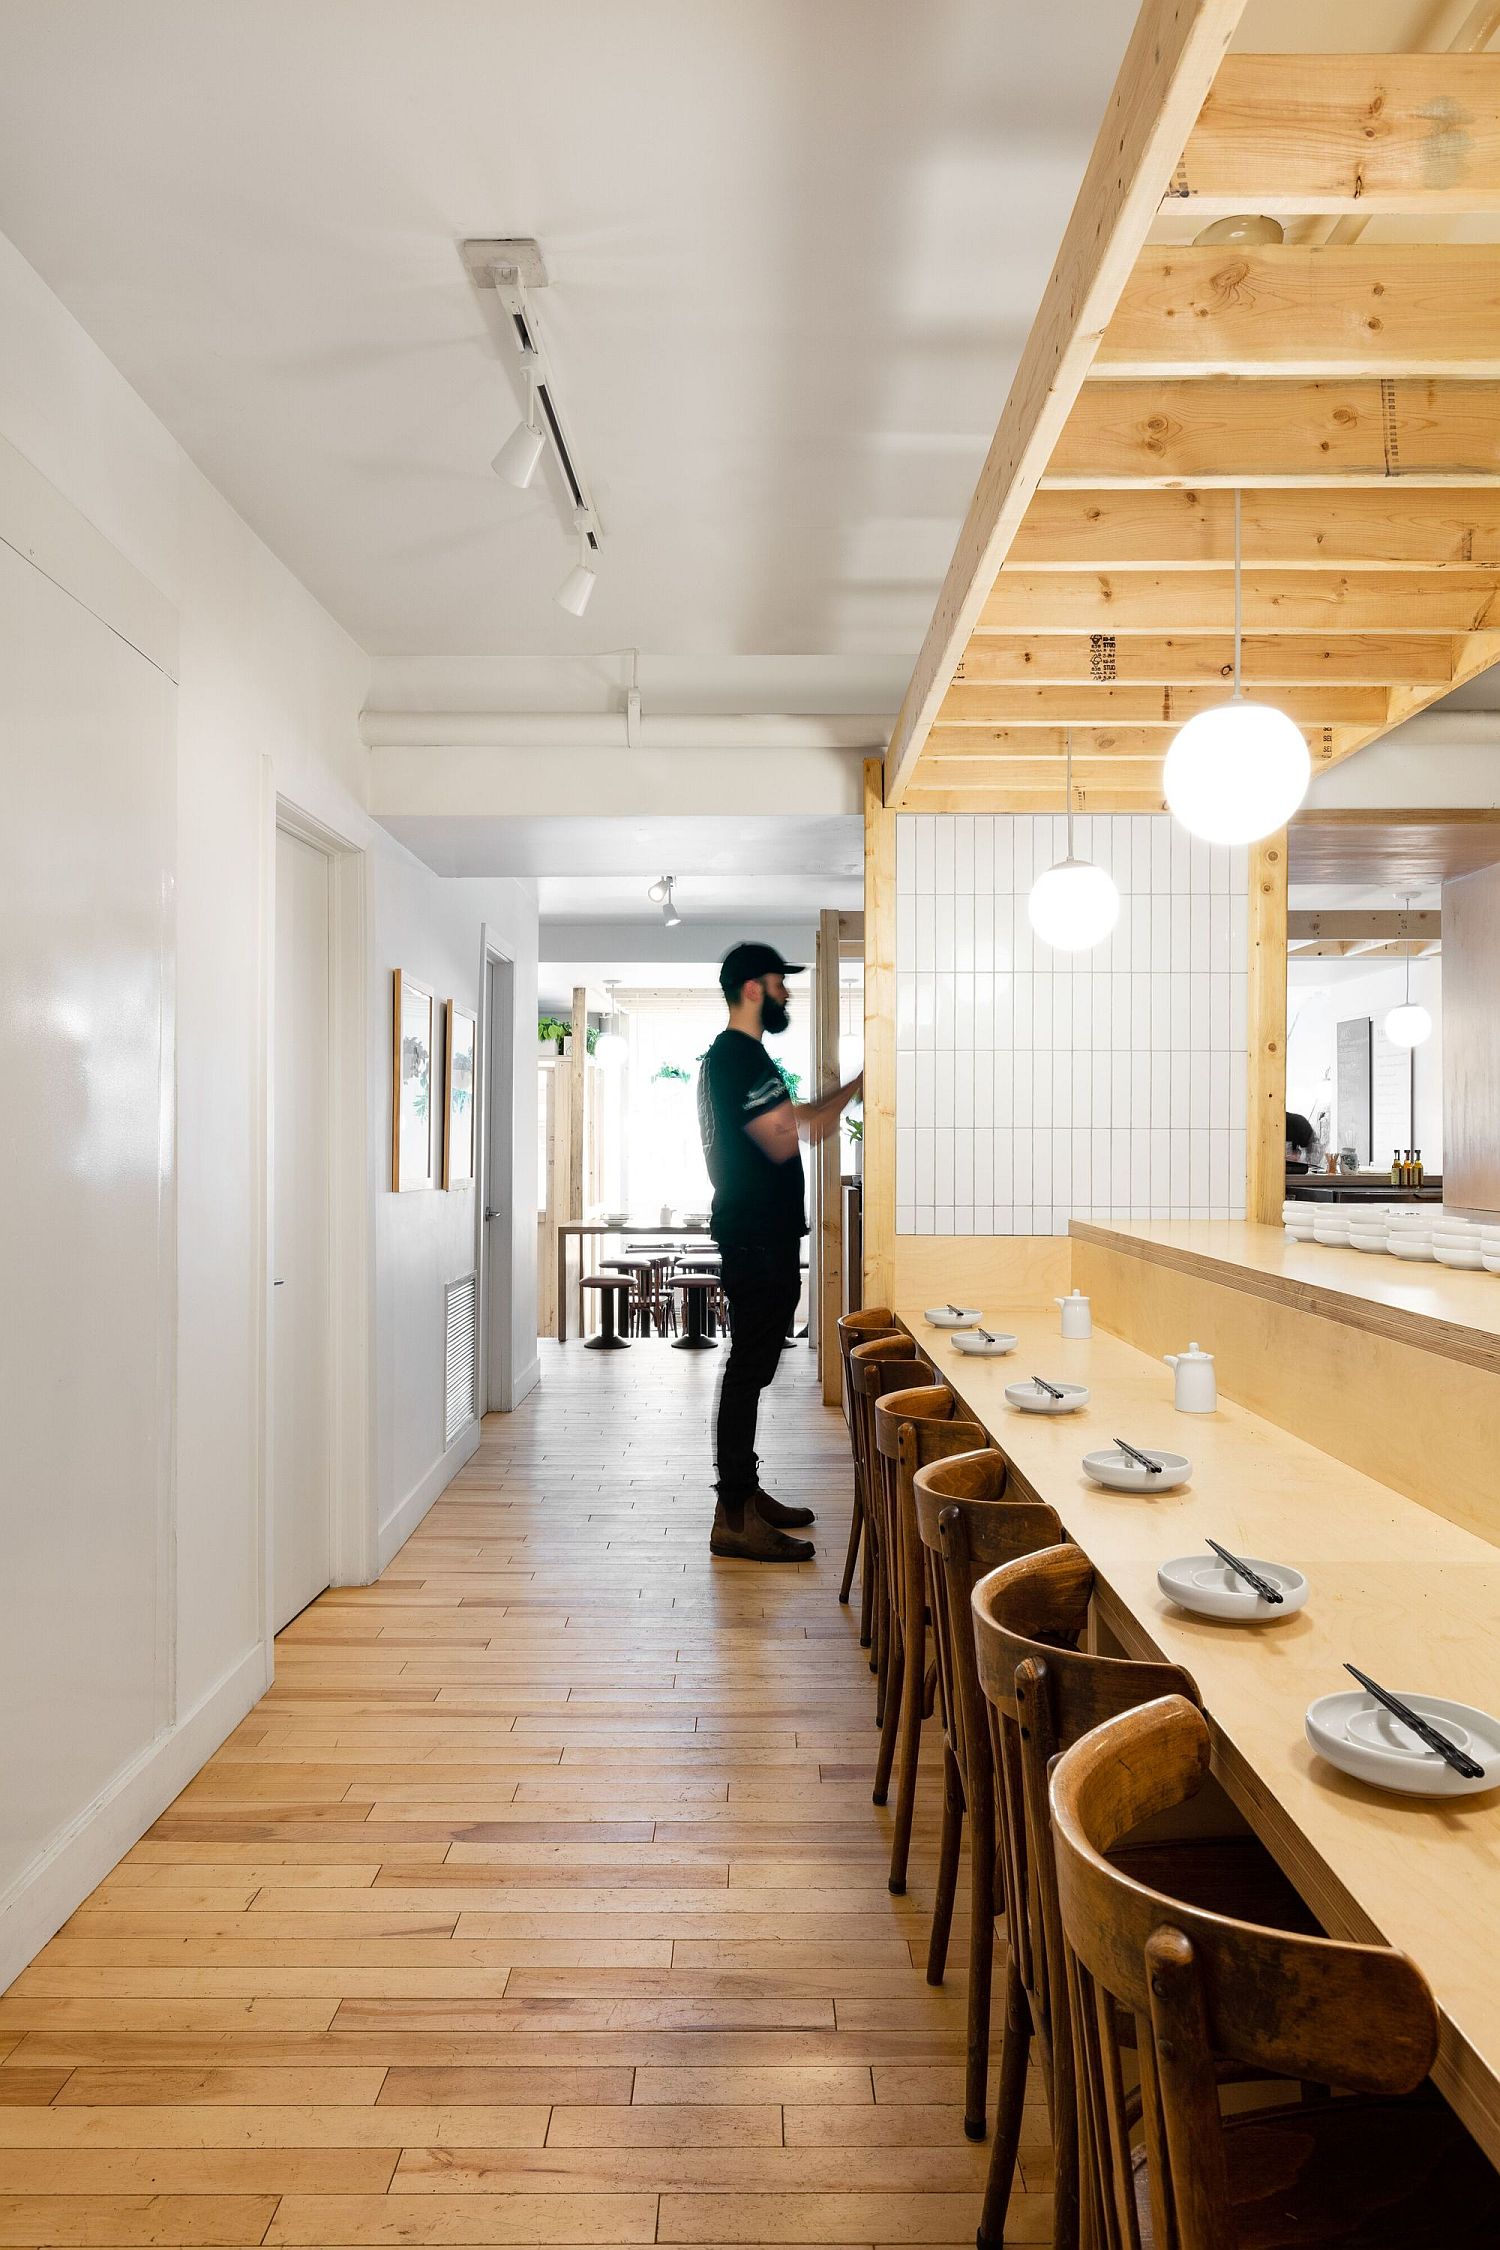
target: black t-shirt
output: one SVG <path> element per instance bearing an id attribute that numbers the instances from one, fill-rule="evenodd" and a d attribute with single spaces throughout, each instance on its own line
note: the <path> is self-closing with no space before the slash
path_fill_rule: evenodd
<path id="1" fill-rule="evenodd" d="M 779 1165 L 770 1159 L 745 1130 L 747 1124 L 789 1100 L 786 1087 L 761 1041 L 737 1030 L 727 1028 L 714 1042 L 703 1061 L 698 1083 L 699 1122 L 705 1159 L 714 1190 L 710 1232 L 720 1244 L 793 1241 L 806 1233 L 804 1172 L 800 1151 Z"/>

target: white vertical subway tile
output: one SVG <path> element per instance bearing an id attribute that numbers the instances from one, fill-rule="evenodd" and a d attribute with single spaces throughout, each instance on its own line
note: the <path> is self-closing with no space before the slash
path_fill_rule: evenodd
<path id="1" fill-rule="evenodd" d="M 934 864 L 933 886 L 939 896 L 951 896 L 954 888 L 955 840 L 955 815 L 937 815 L 935 819 Z"/>
<path id="2" fill-rule="evenodd" d="M 973 929 L 973 965 L 977 971 L 990 972 L 994 966 L 994 901 L 990 891 L 977 889 L 972 901 Z"/>
<path id="3" fill-rule="evenodd" d="M 1209 900 L 1210 931 L 1208 967 L 1215 972 L 1228 972 L 1231 965 L 1231 899 L 1226 891 L 1213 895 Z"/>
<path id="4" fill-rule="evenodd" d="M 917 1066 L 912 1108 L 913 1123 L 920 1127 L 931 1127 L 937 1123 L 936 1104 L 936 1091 L 937 1081 L 930 1054 L 921 1057 L 913 1056 L 913 1063 Z"/>
<path id="5" fill-rule="evenodd" d="M 935 1055 L 932 1076 L 934 1092 L 934 1121 L 940 1129 L 951 1128 L 955 1121 L 955 1054 L 951 1045 L 939 1050 Z"/>
<path id="6" fill-rule="evenodd" d="M 899 1236 L 909 1236 L 918 1232 L 916 1213 L 912 1206 L 898 1204 L 896 1215 L 896 1231 Z"/>
<path id="7" fill-rule="evenodd" d="M 1212 918 L 1212 904 L 1209 894 L 1205 891 L 1195 891 L 1189 903 L 1191 931 L 1188 960 L 1180 965 L 1190 969 L 1206 971 L 1213 966 L 1211 930 Z"/>
<path id="8" fill-rule="evenodd" d="M 934 886 L 935 844 L 934 817 L 930 815 L 910 816 L 914 832 L 915 890 L 920 894 L 932 895 Z"/>
<path id="9" fill-rule="evenodd" d="M 954 889 L 961 894 L 973 892 L 975 880 L 974 815 L 961 815 L 955 817 L 954 832 L 955 848 L 954 871 Z"/>
<path id="10" fill-rule="evenodd" d="M 910 1050 L 904 1051 L 898 1049 L 896 1060 L 896 1115 L 898 1126 L 915 1124 L 917 1071 L 914 1054 Z M 913 1200 L 909 1195 L 906 1200 Z"/>
<path id="11" fill-rule="evenodd" d="M 993 1048 L 995 1041 L 995 1017 L 994 976 L 986 970 L 975 974 L 973 980 L 973 1043 L 976 1049 L 987 1052 Z"/>
<path id="12" fill-rule="evenodd" d="M 973 1046 L 960 1043 L 953 1056 L 953 1097 L 954 1123 L 961 1125 L 972 1124 L 974 1111 L 974 1088 L 976 1072 L 976 1058 Z"/>
<path id="13" fill-rule="evenodd" d="M 934 973 L 919 974 L 915 979 L 916 997 L 915 1046 L 918 1052 L 931 1052 L 935 1044 L 936 1026 L 937 979 Z"/>
<path id="14" fill-rule="evenodd" d="M 974 1200 L 974 1135 L 972 1127 L 958 1127 L 953 1134 L 954 1158 L 954 1198 L 956 1204 L 972 1207 Z"/>
<path id="15" fill-rule="evenodd" d="M 935 1129 L 930 1127 L 919 1127 L 914 1130 L 914 1156 L 915 1202 L 919 1207 L 932 1205 L 934 1197 L 935 1153 Z"/>
<path id="16" fill-rule="evenodd" d="M 935 1199 L 938 1206 L 951 1205 L 954 1199 L 954 1132 L 952 1127 L 940 1124 L 934 1133 L 934 1177 Z"/>
<path id="17" fill-rule="evenodd" d="M 896 968 L 898 973 L 916 969 L 916 940 L 917 920 L 914 898 L 909 895 L 898 896 L 896 922 Z"/>
<path id="18" fill-rule="evenodd" d="M 996 822 L 993 816 L 979 815 L 973 819 L 973 886 L 977 896 L 988 896 L 994 890 L 994 838 Z"/>
<path id="19" fill-rule="evenodd" d="M 896 879 L 898 900 L 913 893 L 916 887 L 916 843 L 912 817 L 907 815 L 896 815 Z"/>
<path id="20" fill-rule="evenodd" d="M 961 972 L 973 972 L 975 947 L 974 928 L 974 902 L 972 891 L 961 891 L 955 894 L 953 905 L 953 947 L 954 967 Z"/>
<path id="21" fill-rule="evenodd" d="M 914 925 L 914 966 L 919 971 L 931 971 L 937 966 L 936 953 L 936 900 L 929 890 L 917 892 L 912 905 Z"/>
<path id="22" fill-rule="evenodd" d="M 898 973 L 896 980 L 896 1043 L 898 1052 L 914 1048 L 916 1035 L 916 999 L 917 979 L 911 974 L 902 975 Z"/>
<path id="23" fill-rule="evenodd" d="M 995 1136 L 992 1130 L 985 1128 L 976 1128 L 972 1136 L 972 1167 L 973 1193 L 976 1209 L 993 1204 L 995 1176 L 994 1158 L 995 1150 Z"/>
<path id="24" fill-rule="evenodd" d="M 934 966 L 938 971 L 951 973 L 955 967 L 955 898 L 950 889 L 937 892 L 933 902 L 935 923 Z"/>
<path id="25" fill-rule="evenodd" d="M 898 1205 L 914 1203 L 916 1171 L 915 1128 L 897 1128 L 896 1135 L 896 1198 Z"/>

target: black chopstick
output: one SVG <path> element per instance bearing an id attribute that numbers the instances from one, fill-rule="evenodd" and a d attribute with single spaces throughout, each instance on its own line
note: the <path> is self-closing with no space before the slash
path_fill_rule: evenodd
<path id="1" fill-rule="evenodd" d="M 1483 1778 L 1485 1769 L 1413 1709 L 1347 1661 L 1344 1667 L 1371 1695 L 1414 1733 L 1429 1748 L 1435 1751 L 1462 1777 L 1472 1779 Z"/>
<path id="2" fill-rule="evenodd" d="M 981 1326 L 977 1326 L 973 1333 L 977 1334 L 981 1339 L 988 1342 L 996 1340 L 994 1335 Z"/>
<path id="3" fill-rule="evenodd" d="M 1206 1543 L 1228 1568 L 1240 1577 L 1265 1601 L 1279 1605 L 1284 1602 L 1284 1594 L 1278 1587 L 1212 1538 L 1208 1538 Z"/>
<path id="4" fill-rule="evenodd" d="M 1158 1474 L 1162 1473 L 1162 1464 L 1154 1460 L 1122 1439 L 1116 1437 L 1112 1441 L 1122 1453 L 1143 1467 L 1151 1473 Z"/>
<path id="5" fill-rule="evenodd" d="M 1062 1401 L 1066 1395 L 1064 1391 L 1037 1375 L 1033 1375 L 1030 1379 L 1036 1388 L 1058 1401 Z"/>

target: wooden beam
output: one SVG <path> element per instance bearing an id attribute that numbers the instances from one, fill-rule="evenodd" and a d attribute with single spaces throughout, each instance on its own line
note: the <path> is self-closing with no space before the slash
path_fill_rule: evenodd
<path id="1" fill-rule="evenodd" d="M 967 514 L 886 753 L 887 803 L 898 804 L 979 611 L 1046 465 L 1195 119 L 1243 11 L 1244 0 L 1145 0 L 1132 33 L 1084 179 Z"/>
<path id="2" fill-rule="evenodd" d="M 969 814 L 1062 813 L 1060 785 L 1041 788 L 1018 783 L 971 789 L 925 786 L 923 779 L 925 768 L 919 765 L 917 779 L 907 792 L 902 808 L 905 813 Z M 1075 784 L 1074 812 L 1155 814 L 1167 810 L 1160 788 Z"/>
<path id="3" fill-rule="evenodd" d="M 1163 381 L 1086 385 L 1073 407 L 1043 478 L 1043 489 L 1083 487 L 1260 486 L 1331 488 L 1382 486 L 1399 476 L 1402 490 L 1500 485 L 1500 388 L 1483 382 L 1443 383 L 1398 377 L 1347 382 Z"/>
<path id="4" fill-rule="evenodd" d="M 961 679 L 952 685 L 938 712 L 944 725 L 1100 725 L 1118 721 L 1141 726 L 1176 729 L 1193 713 L 1225 702 L 1225 684 L 1171 686 L 1078 684 L 1073 686 L 973 685 Z M 1389 691 L 1384 688 L 1347 687 L 1288 687 L 1277 691 L 1277 704 L 1299 725 L 1385 725 Z"/>
<path id="5" fill-rule="evenodd" d="M 1439 911 L 1418 911 L 1407 914 L 1401 911 L 1361 909 L 1298 909 L 1287 912 L 1288 939 L 1296 940 L 1387 940 L 1403 937 L 1433 939 L 1441 934 L 1441 917 Z"/>
<path id="6" fill-rule="evenodd" d="M 1153 246 L 1141 254 L 1123 290 L 1090 369 L 1092 380 L 1143 381 L 1155 376 L 1349 379 L 1361 375 L 1466 378 L 1500 376 L 1500 243 L 1360 243 L 1352 245 Z"/>
<path id="7" fill-rule="evenodd" d="M 811 1150 L 816 1186 L 816 1232 L 814 1332 L 823 1404 L 838 1407 L 843 1393 L 842 1357 L 836 1329 L 842 1302 L 842 1123 Z M 822 909 L 816 934 L 813 1024 L 813 1072 L 817 1097 L 835 1091 L 839 1083 L 840 988 L 839 984 L 840 916 L 837 909 Z"/>
<path id="8" fill-rule="evenodd" d="M 1434 492 L 1387 481 L 1382 488 L 1338 491 L 1252 488 L 1243 495 L 1242 544 L 1245 565 L 1252 569 L 1450 571 L 1500 570 L 1500 490 Z M 1036 493 L 1013 543 L 1006 567 L 1031 571 L 1230 570 L 1233 556 L 1233 495 L 1225 489 L 1178 488 L 1157 490 L 1049 489 Z"/>
<path id="9" fill-rule="evenodd" d="M 1068 730 L 1064 728 L 937 726 L 930 733 L 923 754 L 923 766 L 945 766 L 1017 755 L 1026 760 L 1063 758 Z M 1157 730 L 1137 727 L 1111 727 L 1075 732 L 1074 755 L 1079 762 L 1092 758 L 1101 763 L 1131 757 L 1159 759 L 1162 747 Z"/>
<path id="10" fill-rule="evenodd" d="M 1473 212 L 1500 209 L 1500 57 L 1444 52 L 1403 54 L 1232 54 L 1223 60 L 1173 179 L 1166 206 L 1180 200 L 1204 220 L 1248 211 L 1283 215 Z"/>
<path id="11" fill-rule="evenodd" d="M 987 635 L 973 639 L 962 660 L 962 679 L 972 684 L 1107 682 L 1209 683 L 1233 681 L 1233 642 L 1224 636 Z M 1328 684 L 1451 683 L 1454 657 L 1451 643 L 1439 636 L 1361 635 L 1325 638 L 1307 634 L 1251 634 L 1243 642 L 1243 676 L 1246 683 L 1315 685 Z"/>
<path id="12" fill-rule="evenodd" d="M 884 767 L 878 757 L 864 761 L 863 778 L 865 866 L 864 1088 L 863 1227 L 863 1304 L 891 1306 L 894 1280 L 896 1167 L 895 1161 L 896 875 L 895 817 L 884 804 Z"/>
<path id="13" fill-rule="evenodd" d="M 1249 872 L 1249 920 L 1246 1216 L 1253 1222 L 1279 1225 L 1285 1193 L 1286 1028 L 1287 1009 L 1287 847 L 1284 829 L 1251 849 Z"/>
<path id="14" fill-rule="evenodd" d="M 1244 625 L 1246 632 L 1375 633 L 1466 635 L 1481 630 L 1500 610 L 1495 578 L 1471 573 L 1254 572 L 1244 577 Z M 977 635 L 1058 633 L 1225 634 L 1233 627 L 1232 573 L 1038 573 L 1008 566 L 998 577 L 982 608 Z"/>

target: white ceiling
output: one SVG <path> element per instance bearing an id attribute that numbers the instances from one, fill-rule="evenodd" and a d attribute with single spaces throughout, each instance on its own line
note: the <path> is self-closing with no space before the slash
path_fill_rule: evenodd
<path id="1" fill-rule="evenodd" d="M 978 0 L 579 0 L 546 8 L 511 0 L 128 0 L 7 0 L 0 18 L 0 223 L 245 516 L 365 647 L 381 659 L 585 659 L 631 646 L 667 659 L 837 658 L 842 707 L 887 709 L 916 646 L 1082 171 L 1134 11 L 1121 0 L 1053 0 L 1042 10 Z M 464 236 L 536 235 L 552 272 L 539 315 L 606 537 L 600 587 L 582 622 L 552 604 L 571 544 L 553 497 L 500 484 L 487 464 L 518 413 L 513 352 L 497 342 L 458 257 Z"/>

